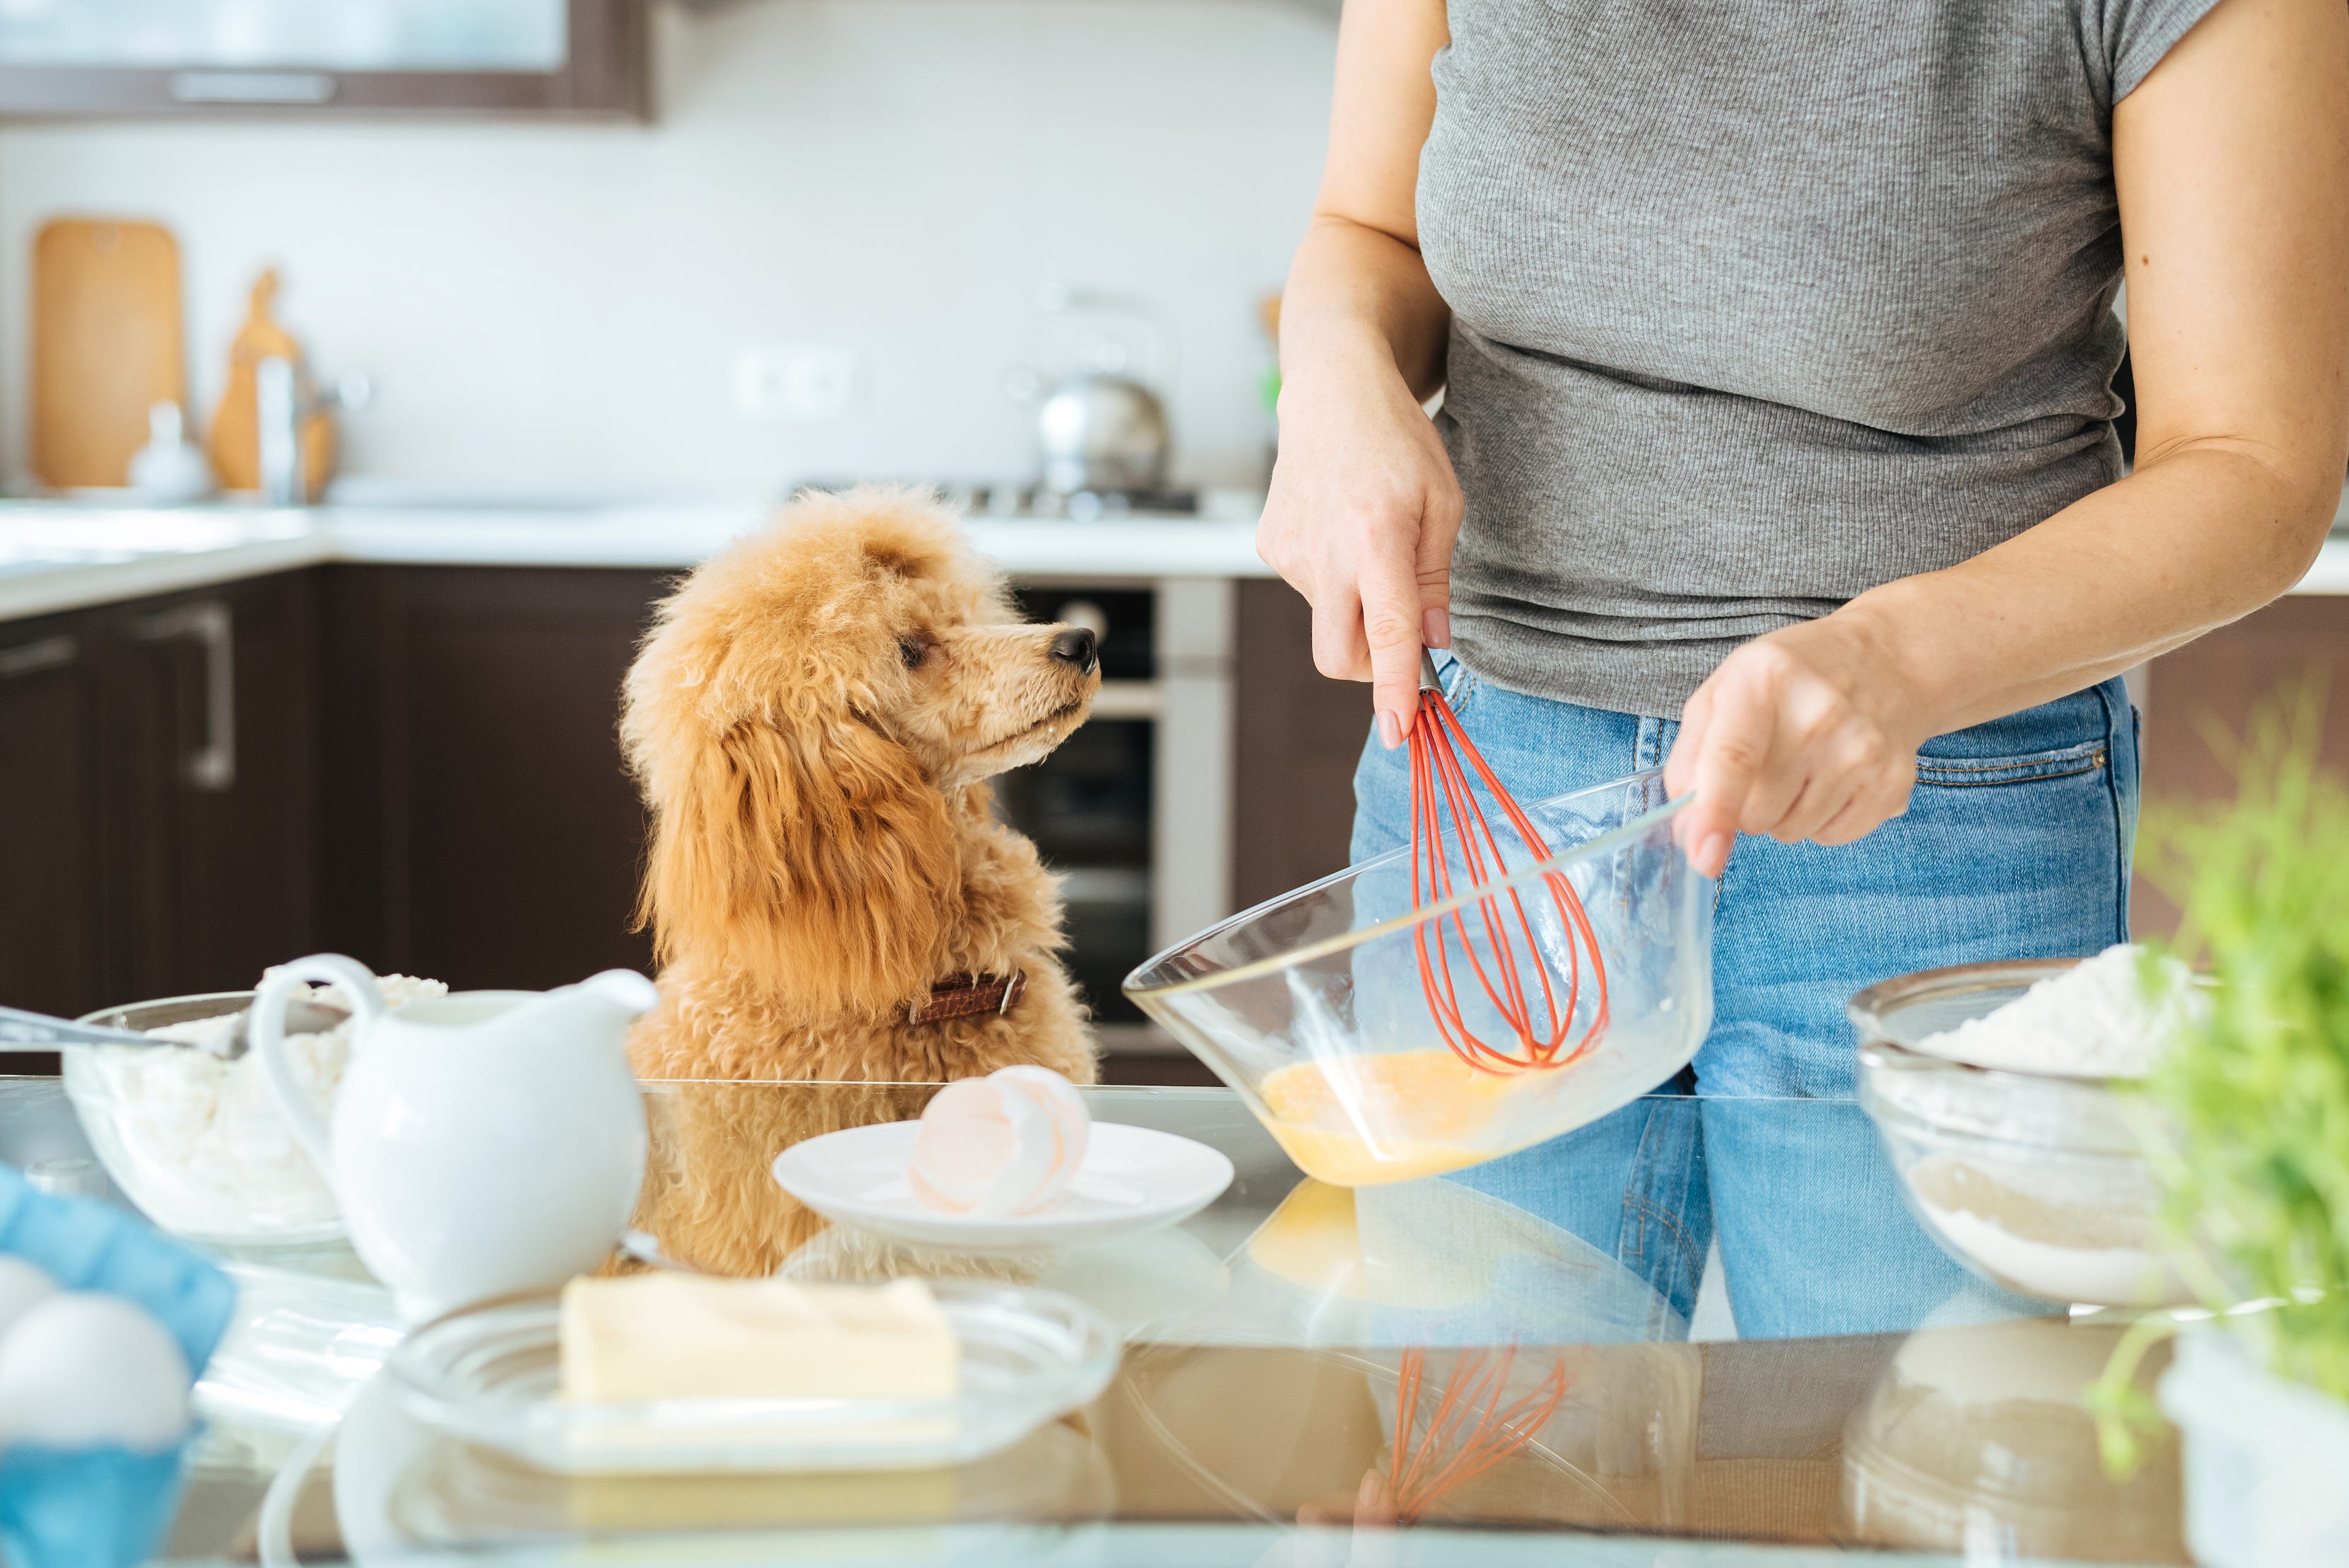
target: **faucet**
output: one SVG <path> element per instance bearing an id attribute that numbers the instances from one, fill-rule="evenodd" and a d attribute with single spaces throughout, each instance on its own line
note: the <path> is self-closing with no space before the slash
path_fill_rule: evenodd
<path id="1" fill-rule="evenodd" d="M 260 489 L 265 504 L 283 506 L 304 505 L 307 498 L 300 449 L 301 414 L 293 362 L 281 355 L 263 358 L 256 368 L 255 407 Z"/>
<path id="2" fill-rule="evenodd" d="M 264 356 L 256 366 L 255 403 L 259 489 L 265 504 L 276 506 L 298 506 L 309 504 L 302 452 L 302 427 L 310 414 L 333 410 L 354 413 L 367 406 L 373 396 L 372 379 L 361 371 L 346 372 L 330 390 L 303 398 L 294 361 L 285 356 Z"/>

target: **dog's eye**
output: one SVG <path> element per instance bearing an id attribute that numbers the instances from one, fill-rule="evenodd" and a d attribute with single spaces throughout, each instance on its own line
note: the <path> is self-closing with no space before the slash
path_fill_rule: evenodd
<path id="1" fill-rule="evenodd" d="M 930 659 L 937 645 L 926 638 L 916 636 L 910 636 L 900 639 L 899 648 L 902 661 L 908 670 L 918 670 Z"/>

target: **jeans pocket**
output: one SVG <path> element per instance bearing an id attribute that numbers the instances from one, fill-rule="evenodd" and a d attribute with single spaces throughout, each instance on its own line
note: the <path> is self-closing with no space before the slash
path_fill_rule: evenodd
<path id="1" fill-rule="evenodd" d="M 1454 657 L 1439 670 L 1438 675 L 1447 702 L 1456 716 L 1465 714 L 1480 684 L 1464 662 Z"/>
<path id="2" fill-rule="evenodd" d="M 2106 768 L 2110 758 L 2106 742 L 2100 739 L 2041 752 L 2016 755 L 1988 757 L 1940 757 L 1920 754 L 1918 759 L 1917 783 L 1949 787 L 1982 787 L 2015 784 L 2069 777 Z"/>

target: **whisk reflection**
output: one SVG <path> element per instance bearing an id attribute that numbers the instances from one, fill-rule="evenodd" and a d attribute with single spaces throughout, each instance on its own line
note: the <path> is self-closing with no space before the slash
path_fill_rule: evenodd
<path id="1" fill-rule="evenodd" d="M 1516 1352 L 1513 1345 L 1493 1353 L 1473 1349 L 1455 1360 L 1422 1430 L 1419 1427 L 1420 1395 L 1425 1374 L 1425 1350 L 1410 1347 L 1402 1355 L 1386 1495 L 1397 1524 L 1413 1524 L 1443 1498 L 1530 1444 L 1563 1402 L 1570 1381 L 1562 1357 L 1530 1390 L 1504 1404 Z"/>

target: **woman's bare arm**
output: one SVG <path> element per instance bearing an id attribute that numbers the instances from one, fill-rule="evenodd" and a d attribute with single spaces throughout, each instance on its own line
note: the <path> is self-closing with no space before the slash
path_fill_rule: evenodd
<path id="1" fill-rule="evenodd" d="M 1330 150 L 1315 212 L 1282 295 L 1280 450 L 1257 539 L 1259 554 L 1313 604 L 1315 663 L 1329 677 L 1371 680 L 1382 735 L 1392 745 L 1410 727 L 1421 644 L 1447 644 L 1448 565 L 1461 514 L 1458 488 L 1441 442 L 1418 405 L 1440 385 L 1449 316 L 1420 258 L 1413 210 L 1418 161 L 1435 111 L 1430 62 L 1447 38 L 1444 0 L 1350 0 L 1341 16 Z"/>
<path id="2" fill-rule="evenodd" d="M 1416 170 L 1436 109 L 1430 65 L 1449 36 L 1443 0 L 1352 0 L 1341 17 L 1329 151 L 1309 233 L 1297 254 L 1283 299 L 1281 358 L 1308 362 L 1329 350 L 1382 353 L 1393 361 L 1415 399 L 1423 400 L 1440 386 L 1448 314 L 1419 257 L 1415 207 Z"/>
<path id="3" fill-rule="evenodd" d="M 2114 140 L 2139 415 L 2137 461 L 2133 473 L 1964 565 L 1883 585 L 1827 617 L 1763 638 L 1733 654 L 1689 702 L 1667 773 L 1673 788 L 1697 792 L 1684 830 L 1698 864 L 1717 873 L 1735 830 L 1837 844 L 1858 837 L 1906 807 L 1918 746 L 1930 737 L 2081 689 L 2255 609 L 2292 587 L 2316 555 L 2341 492 L 2349 428 L 2349 10 L 2337 0 L 2222 0 L 2115 110 Z"/>

